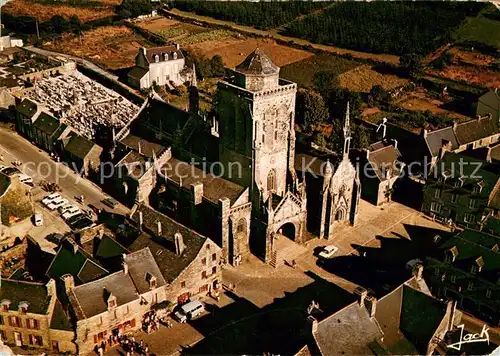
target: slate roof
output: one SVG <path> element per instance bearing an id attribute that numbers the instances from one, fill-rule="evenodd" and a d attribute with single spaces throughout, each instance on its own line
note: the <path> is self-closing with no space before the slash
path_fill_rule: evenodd
<path id="1" fill-rule="evenodd" d="M 461 145 L 467 144 L 493 135 L 498 133 L 500 128 L 499 126 L 498 119 L 492 116 L 490 117 L 485 117 L 472 120 L 463 123 L 457 124 L 455 130 L 458 141 Z"/>
<path id="2" fill-rule="evenodd" d="M 128 76 L 134 78 L 138 80 L 142 79 L 147 73 L 148 75 L 149 70 L 139 67 L 135 66 L 137 67 L 134 67 L 129 71 Z"/>
<path id="3" fill-rule="evenodd" d="M 150 290 L 149 278 L 154 277 L 156 278 L 156 284 L 157 288 L 164 286 L 166 283 L 157 264 L 154 259 L 149 248 L 145 247 L 145 248 L 129 254 L 125 256 L 124 262 L 126 262 L 128 267 L 128 271 L 139 293 L 142 294 Z"/>
<path id="4" fill-rule="evenodd" d="M 77 286 L 69 292 L 69 298 L 78 320 L 92 317 L 100 314 L 108 310 L 107 301 L 111 293 L 116 297 L 117 307 L 126 304 L 139 298 L 136 292 L 136 289 L 130 275 L 121 271 L 114 273 L 97 280 Z"/>
<path id="5" fill-rule="evenodd" d="M 243 62 L 236 66 L 236 70 L 243 73 L 247 74 L 256 75 L 270 75 L 279 73 L 280 68 L 274 64 L 268 56 L 261 50 L 257 48 L 257 49 L 248 56 Z"/>
<path id="6" fill-rule="evenodd" d="M 146 166 L 148 160 L 142 155 L 135 151 L 131 151 L 117 163 L 117 167 L 118 166 L 126 167 L 128 172 L 129 176 L 137 180 L 141 178 L 148 170 Z M 150 163 L 153 164 L 153 162 Z"/>
<path id="7" fill-rule="evenodd" d="M 16 106 L 16 110 L 23 115 L 29 118 L 31 118 L 36 114 L 37 110 L 37 104 L 34 102 L 28 99 L 24 99 Z"/>
<path id="8" fill-rule="evenodd" d="M 490 246 L 486 246 L 492 243 L 496 237 L 478 231 L 474 232 L 471 230 L 463 230 L 465 231 L 447 240 L 442 244 L 440 246 L 440 250 L 445 251 L 454 248 L 458 251 L 458 253 L 453 264 L 454 267 L 467 271 L 470 271 L 472 265 L 477 258 L 482 257 L 484 264 L 480 272 L 475 273 L 480 277 L 495 283 L 498 281 L 500 270 L 500 252 L 492 250 Z M 485 241 L 481 241 L 481 237 L 485 239 Z"/>
<path id="9" fill-rule="evenodd" d="M 70 321 L 69 316 L 64 310 L 60 302 L 56 301 L 55 305 L 54 310 L 50 324 L 50 328 L 59 330 L 72 331 L 73 327 Z"/>
<path id="10" fill-rule="evenodd" d="M 71 154 L 76 157 L 83 159 L 89 154 L 92 149 L 96 144 L 89 140 L 79 135 L 75 134 L 70 137 L 69 142 L 65 145 L 64 149 Z"/>
<path id="11" fill-rule="evenodd" d="M 320 350 L 323 355 L 365 355 L 372 354 L 369 344 L 373 342 L 381 339 L 383 335 L 376 321 L 370 318 L 367 310 L 364 306 L 360 306 L 358 302 L 354 302 L 336 313 L 318 323 L 318 331 L 313 335 Z"/>
<path id="12" fill-rule="evenodd" d="M 203 184 L 203 195 L 206 199 L 215 204 L 219 204 L 219 199 L 228 198 L 231 202 L 232 205 L 246 188 L 220 177 L 213 175 L 193 166 L 186 162 L 178 160 L 172 157 L 162 168 L 161 172 L 178 185 L 190 189 L 190 185 L 199 182 Z"/>
<path id="13" fill-rule="evenodd" d="M 150 64 L 151 63 L 155 63 L 155 61 L 154 56 L 158 54 L 159 56 L 159 62 L 163 62 L 165 61 L 164 54 L 168 54 L 168 60 L 173 60 L 173 54 L 177 52 L 177 59 L 181 59 L 184 58 L 183 54 L 181 50 L 177 50 L 176 45 L 168 45 L 170 46 L 166 46 L 150 48 L 146 49 L 146 57 Z"/>
<path id="14" fill-rule="evenodd" d="M 133 214 L 131 218 L 137 223 L 139 223 L 139 212 L 143 213 L 143 228 L 149 233 L 141 233 L 127 248 L 132 251 L 138 251 L 148 246 L 167 283 L 174 281 L 184 269 L 188 267 L 197 257 L 202 247 L 209 239 L 182 225 L 165 215 L 158 212 L 147 206 L 141 204 Z M 175 252 L 174 234 L 178 232 L 182 234 L 184 244 L 186 247 L 182 255 L 178 256 Z M 157 236 L 158 221 L 162 223 L 162 236 Z M 217 246 L 214 242 L 212 246 Z"/>
<path id="15" fill-rule="evenodd" d="M 61 126 L 67 127 L 66 126 L 65 124 L 61 124 L 57 119 L 50 115 L 44 112 L 42 112 L 38 117 L 33 124 L 33 126 L 37 128 L 41 131 L 49 136 L 52 136 L 56 134 L 59 130 Z"/>
<path id="16" fill-rule="evenodd" d="M 51 298 L 48 294 L 45 284 L 29 282 L 6 279 L 2 278 L 0 292 L 0 301 L 6 299 L 10 301 L 10 310 L 18 310 L 20 302 L 25 301 L 29 304 L 28 309 L 28 313 L 43 314 L 47 314 Z"/>
<path id="17" fill-rule="evenodd" d="M 6 175 L 0 172 L 0 199 L 6 193 L 9 188 L 11 184 L 11 178 Z"/>
<path id="18" fill-rule="evenodd" d="M 54 258 L 46 273 L 48 277 L 55 279 L 57 282 L 64 274 L 71 274 L 73 277 L 76 285 L 89 282 L 90 281 L 99 278 L 110 273 L 93 258 L 73 241 L 66 239 L 61 245 L 58 252 Z"/>
<path id="19" fill-rule="evenodd" d="M 152 152 L 154 152 L 157 157 L 165 150 L 165 147 L 161 145 L 147 140 L 129 133 L 128 135 L 119 141 L 127 147 L 139 153 L 139 145 L 141 149 L 141 154 L 146 156 L 152 158 L 153 156 Z"/>
<path id="20" fill-rule="evenodd" d="M 430 132 L 428 132 L 426 137 L 424 137 L 430 152 L 433 157 L 438 156 L 440 150 L 447 142 L 451 142 L 451 149 L 453 150 L 458 149 L 460 145 L 454 130 L 452 126 Z"/>
<path id="21" fill-rule="evenodd" d="M 479 98 L 479 102 L 483 104 L 489 108 L 493 111 L 492 114 L 494 114 L 494 111 L 499 112 L 500 112 L 500 93 L 496 90 L 490 90 Z M 482 115 L 485 114 L 483 113 L 485 112 L 478 113 Z M 484 112 L 484 107 L 483 110 Z"/>
<path id="22" fill-rule="evenodd" d="M 139 123 L 141 122 L 147 125 L 152 125 L 155 127 L 161 128 L 161 132 L 173 135 L 178 129 L 182 129 L 190 117 L 190 113 L 183 110 L 161 100 L 152 98 L 144 109 L 140 113 L 136 121 Z"/>
<path id="23" fill-rule="evenodd" d="M 378 149 L 370 152 L 369 151 L 368 160 L 370 164 L 374 170 L 379 180 L 384 181 L 387 177 L 387 172 L 389 168 L 391 171 L 391 176 L 397 176 L 401 173 L 398 168 L 399 168 L 399 165 L 395 163 L 399 160 L 400 154 L 397 148 L 391 145 Z"/>

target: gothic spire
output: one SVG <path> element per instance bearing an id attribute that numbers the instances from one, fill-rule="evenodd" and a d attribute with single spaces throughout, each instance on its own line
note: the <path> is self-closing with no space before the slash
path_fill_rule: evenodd
<path id="1" fill-rule="evenodd" d="M 344 131 L 344 142 L 343 155 L 344 159 L 348 158 L 350 147 L 351 136 L 350 123 L 350 113 L 349 102 L 348 100 L 347 104 L 345 120 L 343 131 Z"/>
<path id="2" fill-rule="evenodd" d="M 192 81 L 191 86 L 193 87 L 197 87 L 197 83 L 196 72 L 195 65 L 193 62 L 192 74 L 193 78 L 192 76 Z"/>

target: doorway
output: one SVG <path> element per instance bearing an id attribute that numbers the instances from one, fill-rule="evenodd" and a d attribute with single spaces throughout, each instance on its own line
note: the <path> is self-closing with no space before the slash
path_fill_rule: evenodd
<path id="1" fill-rule="evenodd" d="M 23 346 L 22 337 L 21 333 L 17 332 L 14 332 L 14 334 L 15 342 L 16 346 L 21 347 Z"/>

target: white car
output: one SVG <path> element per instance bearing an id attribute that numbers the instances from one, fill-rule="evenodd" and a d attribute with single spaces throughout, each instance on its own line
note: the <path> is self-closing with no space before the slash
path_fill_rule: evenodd
<path id="1" fill-rule="evenodd" d="M 319 257 L 327 259 L 331 258 L 338 250 L 338 247 L 337 247 L 333 245 L 327 245 L 329 246 L 325 246 L 321 252 L 319 253 Z"/>
<path id="2" fill-rule="evenodd" d="M 20 182 L 29 185 L 33 185 L 33 179 L 29 176 L 25 174 L 20 174 L 19 177 Z"/>
<path id="3" fill-rule="evenodd" d="M 64 199 L 59 199 L 61 200 L 56 200 L 52 202 L 47 205 L 47 208 L 52 211 L 68 203 L 68 200 Z"/>
<path id="4" fill-rule="evenodd" d="M 43 205 L 46 205 L 54 201 L 55 199 L 60 198 L 61 198 L 61 194 L 59 193 L 53 193 L 47 196 L 41 201 Z"/>
<path id="5" fill-rule="evenodd" d="M 58 208 L 58 212 L 61 214 L 63 214 L 67 211 L 72 208 L 73 208 L 75 207 L 71 204 L 69 203 L 67 204 L 66 204 Z"/>
<path id="6" fill-rule="evenodd" d="M 66 212 L 62 214 L 62 218 L 65 220 L 67 220 L 74 216 L 75 216 L 81 213 L 81 210 L 77 208 L 73 209 L 71 209 L 66 211 Z"/>
<path id="7" fill-rule="evenodd" d="M 34 216 L 34 225 L 38 227 L 38 226 L 42 226 L 44 222 L 43 217 L 44 216 L 40 213 L 36 213 Z"/>

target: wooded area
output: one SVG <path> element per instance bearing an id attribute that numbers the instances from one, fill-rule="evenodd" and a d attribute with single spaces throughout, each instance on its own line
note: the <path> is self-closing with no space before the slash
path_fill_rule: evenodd
<path id="1" fill-rule="evenodd" d="M 288 22 L 293 21 L 296 17 L 327 6 L 331 2 L 293 1 L 288 1 L 284 2 L 280 1 L 250 2 L 237 2 L 201 1 L 177 0 L 173 2 L 173 6 L 183 11 L 193 12 L 199 15 L 212 17 L 221 20 L 231 21 L 243 25 L 252 26 L 259 29 L 267 29 L 280 26 Z"/>
<path id="2" fill-rule="evenodd" d="M 474 16 L 485 7 L 485 3 L 459 2 L 343 2 L 324 10 L 290 23 L 285 30 L 286 35 L 303 38 L 314 42 L 376 53 L 383 53 L 402 54 L 411 52 L 421 54 L 426 54 L 451 40 L 453 32 L 464 20 L 468 16 Z"/>

